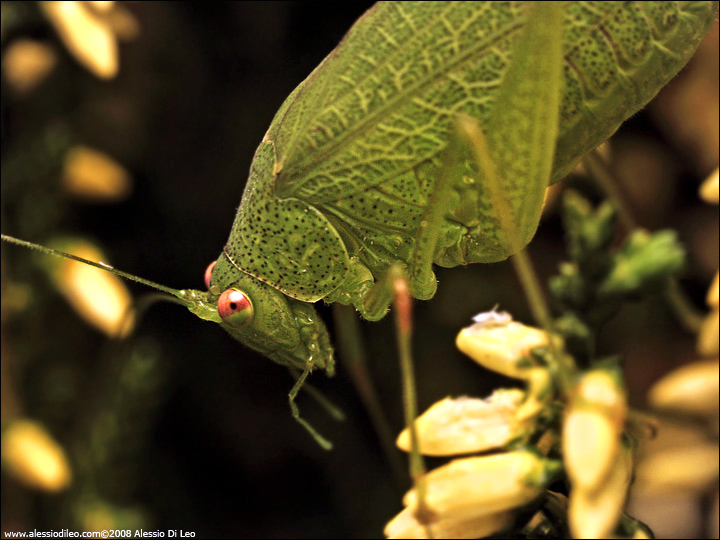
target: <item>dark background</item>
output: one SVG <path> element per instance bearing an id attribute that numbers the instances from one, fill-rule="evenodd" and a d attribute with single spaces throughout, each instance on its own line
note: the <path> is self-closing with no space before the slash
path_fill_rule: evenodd
<path id="1" fill-rule="evenodd" d="M 3 317 L 3 390 L 13 393 L 12 408 L 3 400 L 3 423 L 19 415 L 39 420 L 67 448 L 79 478 L 68 494 L 38 495 L 3 475 L 3 530 L 79 528 L 78 517 L 102 500 L 118 527 L 139 522 L 148 530 L 194 530 L 199 537 L 378 537 L 386 521 L 398 511 L 407 482 L 396 483 L 340 358 L 335 380 L 315 374 L 311 381 L 347 413 L 347 421 L 338 425 L 313 401 L 300 397 L 301 414 L 336 444 L 334 452 L 323 452 L 289 414 L 286 397 L 292 381 L 284 370 L 235 342 L 220 329 L 171 304 L 152 307 L 132 339 L 148 358 L 149 374 L 131 388 L 120 411 L 111 401 L 114 368 L 126 352 L 77 318 L 23 249 L 3 244 L 3 275 L 31 289 L 27 309 Z M 2 156 L 35 165 L 48 161 L 43 174 L 2 178 L 2 232 L 42 243 L 59 234 L 85 236 L 101 244 L 116 267 L 174 288 L 202 288 L 204 267 L 216 258 L 225 243 L 255 149 L 284 98 L 326 56 L 369 3 L 146 2 L 127 5 L 142 26 L 138 39 L 120 46 L 120 75 L 107 82 L 95 78 L 69 55 L 40 14 L 27 7 L 22 23 L 3 35 L 3 47 L 22 34 L 56 45 L 61 60 L 47 82 L 28 96 L 13 96 L 2 83 Z M 630 198 L 642 223 L 650 228 L 677 227 L 692 254 L 682 282 L 698 307 L 717 263 L 717 211 L 697 200 L 697 187 L 717 158 L 717 140 L 714 158 L 678 136 L 664 108 L 673 108 L 673 95 L 634 117 L 622 130 L 612 151 L 631 181 Z M 483 396 L 501 384 L 514 384 L 479 369 L 454 348 L 454 337 L 474 314 L 499 305 L 520 320 L 531 321 L 524 297 L 508 263 L 436 271 L 441 284 L 434 300 L 416 303 L 415 355 L 421 409 L 449 394 Z M 601 338 L 601 350 L 627 354 L 631 400 L 641 406 L 647 387 L 663 373 L 693 357 L 693 338 L 683 332 L 660 300 L 625 307 Z M 124 165 L 134 179 L 134 193 L 124 202 L 100 205 L 77 202 L 64 194 L 57 183 L 60 158 L 36 155 L 29 142 L 50 127 L 58 126 L 75 141 L 102 150 Z M 402 425 L 400 386 L 391 316 L 378 323 L 363 323 L 371 370 L 394 432 Z M 551 275 L 564 255 L 559 215 L 551 208 L 529 252 L 543 275 Z M 714 109 L 701 98 L 694 111 L 717 116 L 717 94 Z M 574 181 L 592 195 L 593 189 L 581 178 Z M 323 318 L 332 326 L 330 310 L 320 307 Z M 141 286 L 128 285 L 137 297 L 145 292 Z M 83 477 L 88 462 L 98 464 Z M 103 443 L 91 444 L 99 432 Z"/>

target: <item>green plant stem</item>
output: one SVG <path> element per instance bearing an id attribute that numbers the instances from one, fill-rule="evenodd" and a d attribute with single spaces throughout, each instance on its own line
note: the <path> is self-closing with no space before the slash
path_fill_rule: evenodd
<path id="1" fill-rule="evenodd" d="M 639 227 L 637 222 L 619 187 L 619 183 L 607 164 L 597 150 L 593 150 L 585 156 L 583 160 L 588 171 L 608 198 L 612 201 L 617 211 L 619 219 L 625 228 L 630 231 Z"/>
<path id="2" fill-rule="evenodd" d="M 523 249 L 514 254 L 510 259 L 516 272 L 529 304 L 535 320 L 545 331 L 549 337 L 548 344 L 551 356 L 556 364 L 554 368 L 558 375 L 561 387 L 565 391 L 569 391 L 572 386 L 573 374 L 576 368 L 571 362 L 570 357 L 559 350 L 553 336 L 552 317 L 540 282 L 527 251 Z"/>
<path id="3" fill-rule="evenodd" d="M 699 333 L 704 317 L 692 304 L 683 291 L 676 279 L 673 278 L 669 280 L 664 293 L 666 300 L 672 309 L 681 324 L 688 332 L 696 334 Z"/>
<path id="4" fill-rule="evenodd" d="M 394 439 L 393 435 L 379 401 L 376 390 L 367 368 L 367 361 L 359 323 L 355 310 L 349 306 L 333 303 L 333 314 L 336 327 L 338 331 L 338 347 L 343 364 L 350 374 L 353 383 L 368 413 L 387 459 L 394 477 L 398 485 L 402 485 L 404 476 L 402 463 L 397 449 L 394 444 Z"/>
<path id="5" fill-rule="evenodd" d="M 510 259 L 517 274 L 529 303 L 533 316 L 537 323 L 547 331 L 551 329 L 552 321 L 548 305 L 538 278 L 525 248 L 514 254 Z"/>
<path id="6" fill-rule="evenodd" d="M 590 174 L 596 181 L 600 187 L 615 206 L 621 221 L 627 230 L 632 230 L 640 227 L 624 197 L 620 188 L 620 183 L 598 151 L 594 150 L 585 156 L 583 160 Z M 692 333 L 698 333 L 704 316 L 695 308 L 680 286 L 676 278 L 671 278 L 665 288 L 664 296 L 679 322 L 686 330 Z"/>

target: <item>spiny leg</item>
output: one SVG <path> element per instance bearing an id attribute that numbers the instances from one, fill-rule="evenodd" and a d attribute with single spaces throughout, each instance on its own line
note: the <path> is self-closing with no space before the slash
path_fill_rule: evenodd
<path id="1" fill-rule="evenodd" d="M 430 196 L 417 232 L 412 253 L 408 262 L 407 275 L 410 293 L 414 298 L 425 300 L 432 298 L 437 290 L 437 282 L 432 266 L 442 229 L 442 225 L 449 208 L 452 191 L 457 182 L 461 181 L 464 162 L 461 156 L 468 153 L 466 142 L 454 136 L 449 145 L 444 151 L 441 158 L 443 164 Z M 393 273 L 403 272 L 402 269 L 390 267 L 383 277 L 374 284 L 366 293 L 358 309 L 366 320 L 377 320 L 383 317 L 393 300 Z"/>
<path id="2" fill-rule="evenodd" d="M 419 441 L 415 420 L 418 416 L 417 405 L 417 394 L 412 359 L 411 339 L 412 335 L 412 298 L 409 288 L 408 281 L 403 270 L 396 266 L 392 266 L 388 272 L 388 278 L 391 283 L 395 312 L 396 333 L 403 387 L 403 407 L 405 415 L 405 424 L 410 433 L 411 441 L 411 448 L 409 464 L 409 472 L 417 493 L 417 507 L 413 510 L 419 522 L 425 525 L 428 539 L 433 537 L 429 528 L 429 524 L 436 519 L 436 515 L 426 504 L 425 464 L 419 449 Z"/>
<path id="3" fill-rule="evenodd" d="M 480 126 L 476 120 L 466 117 L 460 118 L 457 127 L 472 153 L 482 181 L 478 184 L 492 208 L 500 229 L 500 241 L 509 255 L 520 251 L 532 238 L 539 222 L 545 193 L 551 176 L 559 125 L 563 62 L 562 45 L 564 10 L 561 2 L 533 3 L 528 14 L 528 21 L 514 46 L 512 60 L 505 74 L 492 111 L 485 125 Z"/>
<path id="4" fill-rule="evenodd" d="M 340 422 L 345 421 L 346 417 L 345 412 L 332 402 L 319 390 L 313 385 L 306 381 L 303 385 L 302 390 L 311 397 L 335 420 Z M 297 380 L 301 376 L 301 371 L 293 367 L 289 367 L 288 369 L 293 379 Z"/>

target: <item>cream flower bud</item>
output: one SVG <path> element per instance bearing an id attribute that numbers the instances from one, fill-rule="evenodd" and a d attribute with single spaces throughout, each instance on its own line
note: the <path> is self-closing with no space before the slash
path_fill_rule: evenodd
<path id="1" fill-rule="evenodd" d="M 720 363 L 716 359 L 694 362 L 681 367 L 673 371 L 664 377 L 653 386 L 649 393 L 649 402 L 654 408 L 663 409 L 670 409 L 695 414 L 710 414 L 717 413 L 720 396 L 719 386 L 720 370 Z"/>
<path id="2" fill-rule="evenodd" d="M 566 470 L 574 488 L 593 490 L 597 488 L 609 474 L 618 452 L 627 408 L 624 392 L 615 377 L 604 369 L 588 372 L 579 382 L 566 412 L 563 427 L 563 453 Z"/>
<path id="3" fill-rule="evenodd" d="M 428 525 L 421 524 L 416 518 L 411 508 L 406 508 L 389 522 L 384 531 L 387 538 L 396 539 L 421 539 L 428 538 L 427 531 L 431 532 L 431 538 L 442 539 L 448 538 L 465 539 L 481 538 L 498 533 L 510 526 L 513 517 L 511 512 L 502 512 L 494 514 L 484 514 L 470 519 L 441 519 Z"/>
<path id="4" fill-rule="evenodd" d="M 505 313 L 490 312 L 476 316 L 474 325 L 465 328 L 457 335 L 456 344 L 459 349 L 485 368 L 510 377 L 524 379 L 527 375 L 527 368 L 532 365 L 528 357 L 530 349 L 548 344 L 548 337 L 544 331 L 512 321 L 509 315 Z"/>
<path id="5" fill-rule="evenodd" d="M 707 202 L 718 204 L 719 198 L 719 171 L 717 168 L 703 183 L 700 188 L 700 197 Z"/>
<path id="6" fill-rule="evenodd" d="M 68 487 L 71 481 L 71 469 L 64 451 L 42 425 L 29 420 L 16 420 L 4 431 L 2 439 L 2 463 L 5 469 L 25 485 L 47 491 L 59 491 Z"/>
<path id="7" fill-rule="evenodd" d="M 49 74 L 57 63 L 57 56 L 54 50 L 44 43 L 27 39 L 15 39 L 7 48 L 2 59 L 2 70 L 9 87 L 19 95 L 23 95 L 35 89 Z"/>
<path id="8" fill-rule="evenodd" d="M 110 11 L 115 3 L 114 1 L 102 0 L 85 0 L 89 7 L 97 11 L 102 13 L 106 13 Z"/>
<path id="9" fill-rule="evenodd" d="M 717 355 L 719 351 L 720 319 L 720 311 L 716 308 L 710 312 L 702 322 L 698 336 L 697 346 L 697 350 L 700 355 L 707 356 Z"/>
<path id="10" fill-rule="evenodd" d="M 637 469 L 637 480 L 646 490 L 675 492 L 679 490 L 699 492 L 709 487 L 713 482 L 717 483 L 720 455 L 717 443 L 697 443 L 690 446 L 684 446 L 666 449 L 651 453 L 641 461 Z"/>
<path id="11" fill-rule="evenodd" d="M 632 474 L 632 458 L 629 450 L 623 448 L 613 465 L 607 480 L 595 490 L 589 490 L 574 486 L 570 495 L 568 511 L 568 521 L 573 538 L 588 538 L 592 539 L 603 538 L 609 538 L 622 514 Z"/>
<path id="12" fill-rule="evenodd" d="M 707 305 L 712 308 L 718 309 L 719 305 L 719 298 L 720 292 L 719 293 L 720 282 L 719 284 L 720 277 L 720 273 L 716 273 L 712 283 L 707 293 L 706 300 Z"/>
<path id="13" fill-rule="evenodd" d="M 131 331 L 134 325 L 135 317 L 132 308 L 132 298 L 124 282 L 117 276 L 109 272 L 72 260 L 57 260 L 53 258 L 45 263 L 54 284 L 79 315 L 87 322 L 110 337 L 123 337 Z M 55 244 L 62 250 L 90 260 L 99 261 L 107 260 L 102 252 L 94 245 L 84 240 L 70 239 Z"/>
<path id="14" fill-rule="evenodd" d="M 77 60 L 98 77 L 107 79 L 115 76 L 118 70 L 118 51 L 117 42 L 109 23 L 104 14 L 86 6 L 83 2 L 68 0 L 66 1 L 42 1 L 41 5 L 45 13 L 55 27 L 64 44 Z"/>
<path id="15" fill-rule="evenodd" d="M 483 514 L 493 514 L 523 505 L 533 500 L 543 491 L 538 480 L 555 470 L 557 463 L 540 457 L 528 451 L 514 451 L 495 455 L 458 459 L 428 473 L 425 478 L 426 491 L 425 502 L 429 509 L 443 519 L 468 519 Z M 403 500 L 406 507 L 415 508 L 417 504 L 417 495 L 414 489 L 407 493 Z"/>
<path id="16" fill-rule="evenodd" d="M 72 195 L 95 202 L 112 202 L 121 200 L 128 196 L 132 186 L 130 175 L 122 166 L 109 156 L 97 150 L 83 146 L 75 146 L 68 151 L 64 161 L 62 180 L 64 189 Z"/>
<path id="17" fill-rule="evenodd" d="M 419 449 L 422 454 L 434 456 L 444 456 L 484 451 L 501 447 L 517 436 L 518 428 L 514 415 L 525 394 L 519 389 L 499 389 L 486 399 L 463 397 L 453 399 L 448 397 L 434 404 L 415 421 L 419 442 Z M 397 439 L 397 446 L 408 453 L 411 448 L 410 431 L 406 428 Z"/>

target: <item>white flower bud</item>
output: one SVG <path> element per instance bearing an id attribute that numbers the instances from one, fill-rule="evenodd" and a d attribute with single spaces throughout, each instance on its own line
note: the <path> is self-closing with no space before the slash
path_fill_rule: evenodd
<path id="1" fill-rule="evenodd" d="M 707 356 L 717 355 L 719 351 L 720 313 L 718 309 L 713 309 L 706 317 L 703 321 L 698 335 L 697 350 L 700 355 Z"/>
<path id="2" fill-rule="evenodd" d="M 649 402 L 654 408 L 663 409 L 669 409 L 694 414 L 717 414 L 720 395 L 719 385 L 720 371 L 720 364 L 717 359 L 694 362 L 683 366 L 673 371 L 664 377 L 653 386 L 649 393 Z"/>
<path id="3" fill-rule="evenodd" d="M 719 198 L 719 171 L 717 168 L 703 183 L 700 188 L 700 197 L 707 202 L 718 204 Z"/>
<path id="4" fill-rule="evenodd" d="M 684 446 L 666 449 L 651 453 L 641 461 L 637 469 L 637 476 L 638 484 L 642 484 L 644 490 L 675 492 L 679 490 L 699 492 L 709 487 L 713 482 L 717 483 L 719 456 L 719 451 L 717 443 L 697 443 L 690 446 Z"/>
<path id="5" fill-rule="evenodd" d="M 7 471 L 25 485 L 47 491 L 59 491 L 68 487 L 71 481 L 71 469 L 64 451 L 43 426 L 33 421 L 27 420 L 18 420 L 11 423 L 8 428 L 4 431 L 2 439 L 2 464 Z"/>
<path id="6" fill-rule="evenodd" d="M 441 519 L 427 525 L 419 523 L 411 508 L 406 508 L 389 522 L 384 531 L 387 538 L 396 539 L 421 539 L 428 538 L 427 531 L 430 530 L 431 538 L 442 539 L 470 539 L 481 538 L 498 533 L 510 526 L 513 517 L 511 512 L 502 512 L 494 514 L 483 514 L 469 519 Z"/>
<path id="7" fill-rule="evenodd" d="M 428 473 L 425 477 L 426 493 L 425 502 L 429 509 L 443 519 L 468 519 L 483 514 L 493 514 L 523 505 L 533 500 L 542 492 L 542 487 L 532 481 L 533 477 L 538 478 L 555 466 L 555 462 L 549 461 L 527 451 L 515 451 L 495 455 L 458 459 L 451 462 Z M 417 504 L 417 495 L 414 489 L 406 494 L 403 501 L 406 507 L 415 508 Z"/>
<path id="8" fill-rule="evenodd" d="M 620 388 L 616 377 L 604 370 L 596 370 L 585 375 L 578 384 L 566 412 L 563 427 L 563 453 L 566 470 L 574 488 L 594 490 L 606 479 L 617 456 L 627 408 L 624 391 Z"/>
<path id="9" fill-rule="evenodd" d="M 574 486 L 570 494 L 568 512 L 568 521 L 573 538 L 590 539 L 609 538 L 616 527 L 623 510 L 632 474 L 632 460 L 629 450 L 623 448 L 618 454 L 619 458 L 614 461 L 609 475 L 605 481 L 594 490 L 590 490 Z"/>
<path id="10" fill-rule="evenodd" d="M 462 330 L 457 337 L 456 344 L 459 349 L 481 365 L 486 368 L 509 377 L 524 379 L 527 375 L 527 368 L 532 366 L 528 356 L 531 349 L 548 344 L 548 337 L 544 331 L 512 321 L 506 313 L 490 312 L 476 316 L 475 320 L 479 322 Z"/>
<path id="11" fill-rule="evenodd" d="M 77 60 L 98 77 L 106 79 L 114 77 L 118 70 L 118 49 L 116 39 L 109 23 L 106 17 L 78 1 L 66 0 L 68 1 L 43 1 L 41 5 L 45 13 L 55 27 L 64 44 Z"/>
<path id="12" fill-rule="evenodd" d="M 117 276 L 109 272 L 72 260 L 57 261 L 53 258 L 45 264 L 56 287 L 83 319 L 110 337 L 124 337 L 133 329 L 135 317 L 132 307 L 132 298 L 124 282 Z M 61 250 L 69 252 L 83 258 L 98 261 L 107 260 L 99 248 L 87 241 L 79 239 L 66 239 L 55 243 Z"/>
<path id="13" fill-rule="evenodd" d="M 519 389 L 502 389 L 496 391 L 487 399 L 462 397 L 454 399 L 448 397 L 434 404 L 415 421 L 419 442 L 419 449 L 422 454 L 434 456 L 444 456 L 484 451 L 502 447 L 518 435 L 518 424 L 514 415 L 525 394 Z M 397 439 L 397 446 L 401 449 L 409 452 L 411 448 L 410 432 L 406 428 Z"/>

